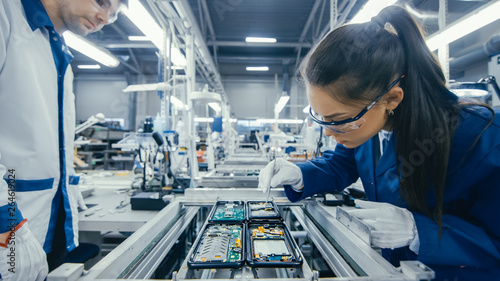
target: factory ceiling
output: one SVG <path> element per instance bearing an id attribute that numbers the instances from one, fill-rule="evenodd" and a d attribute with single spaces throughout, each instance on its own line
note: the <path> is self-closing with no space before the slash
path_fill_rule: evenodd
<path id="1" fill-rule="evenodd" d="M 330 0 L 176 0 L 148 0 L 143 2 L 146 6 L 159 5 L 175 5 L 175 2 L 186 2 L 196 22 L 189 23 L 197 26 L 216 68 L 222 79 L 233 77 L 274 77 L 275 74 L 282 75 L 284 70 L 293 75 L 304 56 L 330 29 Z M 120 59 L 121 65 L 115 68 L 103 67 L 99 70 L 84 70 L 75 68 L 77 64 L 92 63 L 90 59 L 74 51 L 75 57 L 73 64 L 75 75 L 86 74 L 113 74 L 128 75 L 133 74 L 158 75 L 158 51 L 152 43 L 147 41 L 141 42 L 128 41 L 128 35 L 143 35 L 126 16 L 120 15 L 118 21 L 87 37 L 92 41 L 109 50 Z M 429 35 L 438 30 L 438 0 L 408 0 L 398 2 L 409 9 L 422 24 Z M 485 0 L 448 0 L 448 9 L 447 22 L 452 22 L 489 2 Z M 337 25 L 348 22 L 366 2 L 366 0 L 337 0 Z M 276 43 L 245 43 L 245 37 L 269 37 L 276 38 Z M 269 66 L 269 72 L 246 72 L 246 66 Z M 176 19 L 167 13 L 162 12 L 155 14 L 169 24 L 175 24 Z M 459 53 L 465 46 L 450 47 L 450 56 Z M 181 38 L 180 45 L 185 42 Z"/>

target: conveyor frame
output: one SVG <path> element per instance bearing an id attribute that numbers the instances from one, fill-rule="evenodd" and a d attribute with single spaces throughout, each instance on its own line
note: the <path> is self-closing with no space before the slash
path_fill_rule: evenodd
<path id="1" fill-rule="evenodd" d="M 247 200 L 261 200 L 264 195 L 256 189 L 214 189 L 208 190 L 198 189 L 186 193 L 184 197 L 177 198 L 161 211 L 152 219 L 89 270 L 83 273 L 81 265 L 66 264 L 51 274 L 47 280 L 84 280 L 114 280 L 118 278 L 137 279 L 148 279 L 167 254 L 172 246 L 203 206 L 210 207 L 218 200 L 231 200 L 235 198 Z M 318 272 L 311 270 L 306 259 L 301 270 L 301 278 L 289 278 L 299 274 L 288 269 L 276 269 L 278 276 L 286 276 L 278 280 L 308 280 L 334 281 L 361 280 L 380 281 L 391 280 L 395 281 L 428 280 L 434 278 L 434 272 L 424 265 L 417 261 L 402 262 L 401 267 L 395 268 L 376 251 L 356 236 L 347 228 L 335 219 L 335 216 L 315 200 L 305 200 L 297 204 L 292 204 L 284 197 L 278 197 L 283 194 L 283 190 L 273 190 L 276 204 L 283 208 L 289 208 L 297 220 L 307 233 L 309 238 L 316 246 L 327 263 L 338 277 L 334 278 L 319 278 Z M 255 280 L 253 270 L 246 265 L 232 272 L 231 279 L 215 279 L 219 281 L 234 280 Z M 172 280 L 176 281 L 187 280 L 189 276 L 186 260 L 178 273 L 173 275 Z M 212 271 L 207 269 L 201 274 L 201 279 L 210 279 L 216 274 Z M 263 281 L 270 280 L 277 280 L 276 278 L 258 278 Z M 81 276 L 75 279 L 69 276 Z"/>

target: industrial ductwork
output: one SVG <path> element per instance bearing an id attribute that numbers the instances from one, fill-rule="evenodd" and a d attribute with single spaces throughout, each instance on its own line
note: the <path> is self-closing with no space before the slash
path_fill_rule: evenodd
<path id="1" fill-rule="evenodd" d="M 450 69 L 454 71 L 460 71 L 471 66 L 480 62 L 488 59 L 492 56 L 500 53 L 500 33 L 493 36 L 486 42 L 481 46 L 475 48 L 466 54 L 460 57 L 454 59 L 450 61 Z"/>

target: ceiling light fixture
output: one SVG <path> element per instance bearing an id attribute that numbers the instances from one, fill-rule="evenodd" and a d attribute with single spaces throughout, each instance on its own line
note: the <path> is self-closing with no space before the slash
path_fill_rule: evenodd
<path id="1" fill-rule="evenodd" d="M 303 112 L 304 113 L 309 113 L 309 111 L 310 105 L 306 105 L 308 106 L 304 107 Z"/>
<path id="2" fill-rule="evenodd" d="M 426 39 L 426 42 L 431 51 L 434 51 L 444 44 L 448 44 L 477 30 L 499 19 L 500 19 L 500 1 L 496 1 L 486 4 L 465 16 L 457 20 L 442 30 L 437 32 Z"/>
<path id="3" fill-rule="evenodd" d="M 221 111 L 221 105 L 220 107 L 219 103 L 213 102 L 211 102 L 207 104 L 217 113 Z"/>
<path id="4" fill-rule="evenodd" d="M 104 48 L 96 45 L 92 42 L 84 38 L 69 31 L 62 33 L 65 41 L 69 47 L 98 62 L 105 66 L 113 68 L 118 66 L 121 62 L 111 52 Z"/>
<path id="5" fill-rule="evenodd" d="M 245 70 L 250 71 L 269 71 L 269 67 L 265 66 L 255 67 L 249 67 L 251 66 L 245 68 L 247 69 Z"/>
<path id="6" fill-rule="evenodd" d="M 275 43 L 277 42 L 276 38 L 272 38 L 256 37 L 246 37 L 245 41 L 251 43 Z"/>
<path id="7" fill-rule="evenodd" d="M 140 2 L 139 0 L 130 0 L 128 7 L 124 7 L 122 11 L 126 15 L 147 38 L 160 50 L 164 50 L 164 34 L 162 29 L 153 18 Z M 178 48 L 172 47 L 172 52 L 171 56 L 173 65 L 186 65 L 186 57 L 182 54 Z"/>
<path id="8" fill-rule="evenodd" d="M 194 122 L 202 122 L 209 123 L 213 122 L 214 119 L 212 118 L 196 117 L 195 119 L 194 117 Z"/>
<path id="9" fill-rule="evenodd" d="M 301 124 L 305 121 L 304 120 L 292 119 L 256 119 L 256 122 L 259 123 L 268 123 L 272 124 L 276 123 L 281 124 Z"/>
<path id="10" fill-rule="evenodd" d="M 146 36 L 128 36 L 128 40 L 131 41 L 150 41 L 150 39 Z"/>
<path id="11" fill-rule="evenodd" d="M 274 109 L 275 113 L 275 114 L 279 114 L 283 109 L 287 103 L 289 101 L 290 97 L 289 95 L 286 95 L 286 92 L 282 92 L 285 93 L 280 98 L 276 104 Z"/>
<path id="12" fill-rule="evenodd" d="M 98 64 L 94 64 L 92 65 L 77 65 L 77 68 L 80 69 L 99 69 L 102 67 Z"/>
<path id="13" fill-rule="evenodd" d="M 361 23 L 370 21 L 372 17 L 376 16 L 382 9 L 388 6 L 395 4 L 398 0 L 370 0 L 361 8 L 357 14 L 353 17 L 349 23 Z"/>

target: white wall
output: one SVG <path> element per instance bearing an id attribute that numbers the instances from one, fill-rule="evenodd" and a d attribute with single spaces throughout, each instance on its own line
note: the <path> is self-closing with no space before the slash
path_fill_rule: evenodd
<path id="1" fill-rule="evenodd" d="M 160 101 L 156 92 L 123 93 L 122 90 L 126 88 L 128 84 L 124 76 L 108 76 L 86 75 L 79 75 L 75 77 L 74 86 L 74 90 L 76 98 L 76 121 L 84 121 L 94 114 L 101 112 L 108 118 L 125 118 L 125 129 L 136 130 L 143 122 L 146 116 L 151 116 L 154 118 L 160 110 Z M 130 112 L 135 105 L 131 104 L 132 95 L 136 95 L 136 124 L 135 128 L 130 128 Z M 135 84 L 146 83 L 154 83 L 157 77 L 136 77 L 138 82 Z"/>
<path id="2" fill-rule="evenodd" d="M 229 103 L 237 118 L 274 118 L 273 110 L 278 94 L 275 88 L 275 83 L 273 78 L 267 79 L 251 79 L 231 78 L 223 79 L 223 85 L 227 94 Z M 278 81 L 278 92 L 281 93 L 281 81 Z"/>
<path id="3" fill-rule="evenodd" d="M 237 118 L 243 119 L 258 118 L 274 118 L 274 106 L 282 90 L 282 76 L 278 80 L 278 85 L 276 90 L 274 77 L 246 79 L 239 77 L 224 77 L 223 82 L 230 105 Z M 308 104 L 306 95 L 302 85 L 298 84 L 296 78 L 292 77 L 289 80 L 291 86 L 290 93 L 291 98 L 283 111 L 280 115 L 280 118 L 297 118 L 301 119 L 305 116 L 301 110 Z"/>
<path id="4" fill-rule="evenodd" d="M 115 76 L 102 78 L 98 76 L 79 76 L 75 78 L 74 85 L 74 90 L 76 98 L 76 121 L 85 121 L 91 116 L 97 113 L 103 113 L 108 118 L 125 118 L 125 127 L 128 127 L 129 101 L 129 94 L 122 93 L 122 90 L 127 86 L 127 82 L 123 76 Z"/>

